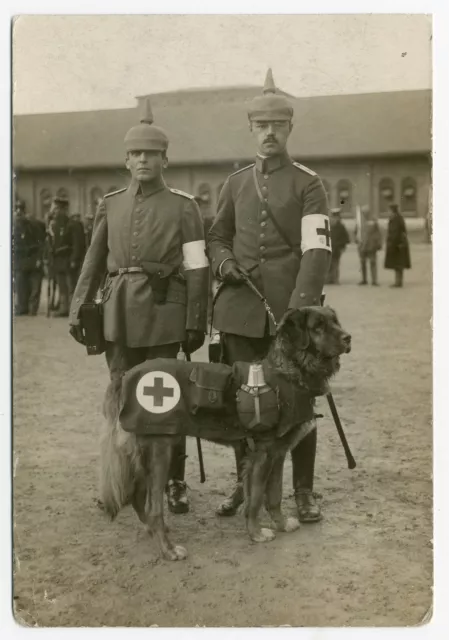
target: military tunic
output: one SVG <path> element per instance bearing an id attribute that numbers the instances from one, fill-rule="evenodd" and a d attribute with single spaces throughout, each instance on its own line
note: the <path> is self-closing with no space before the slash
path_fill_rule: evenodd
<path id="1" fill-rule="evenodd" d="M 331 253 L 331 245 L 327 198 L 320 178 L 311 170 L 293 161 L 285 154 L 268 158 L 256 157 L 256 163 L 233 174 L 226 181 L 219 198 L 217 215 L 208 236 L 208 251 L 215 274 L 219 275 L 219 269 L 225 259 L 233 259 L 250 272 L 252 281 L 266 297 L 278 322 L 288 308 L 320 304 L 320 296 Z M 266 311 L 260 300 L 246 285 L 224 285 L 218 296 L 214 313 L 214 327 L 223 332 L 254 338 L 264 337 L 266 325 Z M 281 236 L 267 212 L 266 202 L 272 214 L 293 246 L 294 252 Z M 254 180 L 254 167 L 263 201 L 259 199 Z M 275 328 L 270 325 L 270 334 L 274 334 Z"/>
<path id="2" fill-rule="evenodd" d="M 95 219 L 92 241 L 87 253 L 73 298 L 70 316 L 72 324 L 77 324 L 81 304 L 94 298 L 105 274 L 107 275 L 103 296 L 104 304 L 104 334 L 107 341 L 121 344 L 130 348 L 150 347 L 184 341 L 188 330 L 206 331 L 209 266 L 205 253 L 203 225 L 197 204 L 192 196 L 168 187 L 162 182 L 156 186 L 132 181 L 129 187 L 108 195 L 100 202 Z M 169 278 L 164 301 L 159 300 L 151 284 L 154 274 Z M 118 272 L 131 267 L 143 268 L 142 273 Z"/>

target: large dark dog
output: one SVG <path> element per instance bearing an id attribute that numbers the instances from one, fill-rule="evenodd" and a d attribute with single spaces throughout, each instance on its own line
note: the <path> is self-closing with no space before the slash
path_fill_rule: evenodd
<path id="1" fill-rule="evenodd" d="M 120 423 L 120 410 L 124 402 L 122 384 L 120 380 L 111 383 L 106 394 L 104 412 L 107 420 L 101 441 L 101 477 L 100 496 L 105 510 L 113 519 L 123 505 L 132 504 L 140 520 L 157 540 L 163 557 L 173 560 L 185 558 L 188 552 L 182 547 L 174 545 L 168 538 L 163 516 L 164 490 L 168 480 L 169 468 L 175 436 L 153 435 L 137 435 L 124 430 Z M 311 396 L 326 393 L 328 381 L 340 369 L 339 356 L 350 351 L 352 337 L 342 329 L 334 311 L 328 307 L 308 307 L 300 310 L 288 311 L 283 318 L 264 364 L 272 370 L 279 380 L 287 381 L 292 389 L 309 392 Z M 251 433 L 251 443 L 246 460 L 244 478 L 245 512 L 249 537 L 256 542 L 270 541 L 275 537 L 274 530 L 260 527 L 259 514 L 263 501 L 277 531 L 292 531 L 300 527 L 296 518 L 285 518 L 281 510 L 283 467 L 287 452 L 296 446 L 316 425 L 313 416 L 301 424 L 293 424 L 285 433 L 275 429 L 260 436 Z M 229 446 L 229 441 L 215 435 L 212 440 Z M 163 366 L 164 360 L 159 360 L 158 367 Z"/>

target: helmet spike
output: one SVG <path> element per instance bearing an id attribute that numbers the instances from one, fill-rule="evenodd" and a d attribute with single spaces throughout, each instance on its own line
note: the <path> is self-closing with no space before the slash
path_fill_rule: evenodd
<path id="1" fill-rule="evenodd" d="M 264 95 L 271 94 L 275 94 L 276 92 L 276 87 L 274 83 L 273 75 L 272 70 L 270 67 L 267 72 L 264 85 L 263 92 Z"/>
<path id="2" fill-rule="evenodd" d="M 145 98 L 142 109 L 142 114 L 140 120 L 141 123 L 145 123 L 150 125 L 154 122 L 154 118 L 153 115 L 149 98 Z"/>

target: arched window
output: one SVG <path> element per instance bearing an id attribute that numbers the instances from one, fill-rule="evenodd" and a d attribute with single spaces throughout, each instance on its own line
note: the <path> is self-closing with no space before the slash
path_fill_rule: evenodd
<path id="1" fill-rule="evenodd" d="M 338 201 L 337 205 L 341 210 L 342 213 L 348 213 L 348 214 L 352 212 L 352 184 L 347 180 L 340 180 L 337 185 L 337 193 Z"/>
<path id="2" fill-rule="evenodd" d="M 407 212 L 414 213 L 417 211 L 417 187 L 415 179 L 409 177 L 405 177 L 401 182 L 401 205 L 400 207 L 403 212 Z"/>
<path id="3" fill-rule="evenodd" d="M 379 183 L 379 213 L 382 214 L 388 213 L 390 204 L 394 203 L 395 195 L 395 186 L 393 180 L 390 178 L 382 178 Z"/>
<path id="4" fill-rule="evenodd" d="M 104 194 L 101 188 L 97 187 L 95 187 L 91 189 L 90 194 L 90 207 L 93 213 L 94 212 L 95 212 L 100 201 L 103 198 Z"/>
<path id="5" fill-rule="evenodd" d="M 44 188 L 40 192 L 39 200 L 40 202 L 40 218 L 45 221 L 47 217 L 50 210 L 51 205 L 52 201 L 52 195 L 49 189 Z"/>
<path id="6" fill-rule="evenodd" d="M 322 179 L 322 183 L 327 197 L 328 203 L 330 207 L 332 206 L 331 199 L 331 189 L 330 185 L 328 181 L 324 179 Z"/>

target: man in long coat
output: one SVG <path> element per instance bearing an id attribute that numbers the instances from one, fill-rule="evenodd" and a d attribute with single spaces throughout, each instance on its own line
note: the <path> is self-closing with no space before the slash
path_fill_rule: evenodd
<path id="1" fill-rule="evenodd" d="M 340 261 L 342 255 L 350 241 L 348 232 L 344 224 L 341 219 L 341 211 L 338 207 L 331 211 L 330 227 L 332 248 L 332 254 L 331 263 L 327 279 L 327 284 L 340 284 Z"/>
<path id="2" fill-rule="evenodd" d="M 285 97 L 277 93 L 270 69 L 267 74 L 263 95 L 254 99 L 249 110 L 249 126 L 257 148 L 257 155 L 254 163 L 228 177 L 220 194 L 217 214 L 208 236 L 208 250 L 214 274 L 225 283 L 216 301 L 213 326 L 222 333 L 225 360 L 228 364 L 265 357 L 276 330 L 261 301 L 242 281 L 242 274 L 250 274 L 251 280 L 264 295 L 278 322 L 288 309 L 320 304 L 320 297 L 328 269 L 331 252 L 327 198 L 322 182 L 315 172 L 291 159 L 286 150 L 286 143 L 292 129 L 293 108 Z M 294 488 L 299 517 L 302 522 L 318 521 L 321 515 L 313 490 L 317 436 L 315 428 L 292 453 Z M 218 515 L 233 515 L 243 500 L 241 465 L 243 451 L 236 451 L 238 482 L 233 492 L 218 509 Z"/>
<path id="3" fill-rule="evenodd" d="M 150 106 L 147 100 L 141 124 L 131 128 L 125 137 L 126 165 L 131 174 L 131 181 L 128 187 L 104 196 L 99 204 L 95 219 L 92 241 L 87 252 L 72 302 L 70 314 L 71 334 L 82 343 L 83 338 L 79 323 L 80 305 L 94 299 L 105 276 L 106 280 L 103 290 L 104 332 L 106 343 L 106 358 L 112 379 L 145 360 L 159 357 L 176 358 L 182 342 L 185 352 L 192 353 L 202 346 L 206 332 L 209 270 L 205 249 L 203 225 L 198 207 L 192 195 L 166 187 L 162 174 L 168 163 L 167 156 L 168 138 L 163 130 L 154 125 Z M 189 509 L 184 478 L 185 456 L 185 439 L 181 440 L 174 453 L 168 489 L 168 502 L 170 511 L 184 513 Z"/>
<path id="4" fill-rule="evenodd" d="M 386 243 L 386 248 L 385 261 L 384 265 L 386 269 L 391 269 L 395 271 L 395 281 L 393 287 L 403 287 L 403 270 L 411 268 L 410 252 L 405 221 L 399 210 L 398 205 L 393 204 L 389 206 L 391 214 L 389 219 Z"/>

